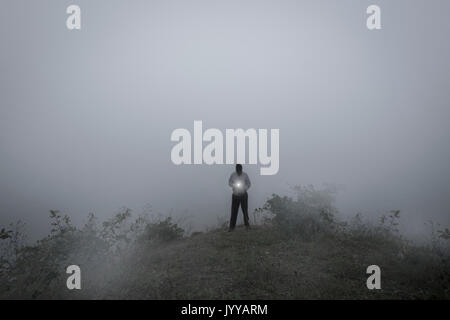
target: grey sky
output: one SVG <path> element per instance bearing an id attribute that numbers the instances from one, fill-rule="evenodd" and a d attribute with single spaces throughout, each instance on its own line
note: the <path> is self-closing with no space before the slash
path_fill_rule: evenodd
<path id="1" fill-rule="evenodd" d="M 450 64 L 449 21 L 450 1 L 255 1 L 180 0 L 174 1 L 30 1 L 4 0 L 0 17 L 0 225 L 22 218 L 37 233 L 46 232 L 48 209 L 60 209 L 80 224 L 90 211 L 106 219 L 122 206 L 132 207 L 137 213 L 149 203 L 160 212 L 189 210 L 196 226 L 215 222 L 218 215 L 229 216 L 230 196 L 227 180 L 233 166 L 174 166 L 170 160 L 170 133 L 177 128 L 193 129 L 193 120 L 202 120 L 205 128 L 280 128 L 280 172 L 275 176 L 259 176 L 258 166 L 243 166 L 254 183 L 250 195 L 250 210 L 274 192 L 288 192 L 289 185 L 332 183 L 343 186 L 337 201 L 343 213 L 354 214 L 359 211 L 374 215 L 393 209 L 401 209 L 406 217 L 405 222 L 415 233 L 430 218 L 450 226 L 450 125 Z M 371 4 L 380 5 L 382 12 L 382 31 L 369 31 L 366 27 L 366 7 Z M 65 8 L 77 3 L 82 9 L 82 30 L 67 31 Z"/>

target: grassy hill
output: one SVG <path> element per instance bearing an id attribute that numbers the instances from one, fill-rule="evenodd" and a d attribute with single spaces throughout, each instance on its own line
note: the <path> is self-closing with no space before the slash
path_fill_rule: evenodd
<path id="1" fill-rule="evenodd" d="M 449 298 L 449 274 L 436 256 L 432 262 L 430 255 L 418 248 L 400 248 L 381 241 L 361 241 L 361 239 L 336 236 L 321 237 L 308 241 L 288 236 L 274 227 L 263 226 L 247 231 L 241 227 L 232 233 L 224 232 L 222 228 L 162 246 L 143 248 L 135 253 L 133 264 L 124 269 L 124 277 L 117 284 L 121 292 L 113 290 L 108 294 L 110 298 L 213 299 L 374 299 L 380 298 L 397 299 L 424 298 Z M 382 271 L 382 290 L 368 290 L 366 286 L 366 268 L 373 264 L 379 265 Z"/>
<path id="2" fill-rule="evenodd" d="M 249 231 L 239 226 L 234 232 L 226 232 L 224 225 L 215 229 L 186 236 L 181 228 L 169 218 L 151 222 L 140 218 L 129 224 L 130 212 L 126 210 L 98 227 L 93 216 L 82 230 L 74 228 L 66 218 L 53 211 L 52 218 L 54 229 L 51 235 L 32 246 L 22 246 L 13 261 L 0 272 L 0 298 L 119 299 L 450 299 L 450 264 L 447 241 L 448 231 L 441 232 L 435 243 L 425 246 L 415 246 L 398 234 L 396 229 L 399 212 L 395 211 L 383 218 L 380 225 L 375 226 L 362 222 L 360 216 L 349 222 L 336 221 L 330 199 L 326 194 L 311 190 L 302 189 L 297 199 L 275 196 L 256 212 L 270 212 L 269 216 Z M 67 275 L 64 269 L 71 264 L 78 264 L 82 271 L 82 289 L 70 291 L 66 288 Z M 368 290 L 366 286 L 366 267 L 376 264 L 381 268 L 381 290 Z"/>

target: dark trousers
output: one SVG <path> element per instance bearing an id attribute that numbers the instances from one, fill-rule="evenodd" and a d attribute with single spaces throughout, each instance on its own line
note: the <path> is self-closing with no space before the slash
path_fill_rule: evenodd
<path id="1" fill-rule="evenodd" d="M 244 194 L 240 195 L 232 195 L 232 203 L 231 212 L 230 225 L 229 227 L 231 230 L 235 228 L 238 213 L 239 209 L 239 206 L 241 206 L 243 213 L 244 218 L 244 222 L 247 227 L 249 226 L 248 205 L 248 195 L 246 191 Z"/>

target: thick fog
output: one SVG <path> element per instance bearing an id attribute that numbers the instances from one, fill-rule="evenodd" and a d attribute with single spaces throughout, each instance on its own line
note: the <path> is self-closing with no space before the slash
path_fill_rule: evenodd
<path id="1" fill-rule="evenodd" d="M 393 209 L 401 209 L 405 228 L 412 233 L 421 233 L 428 219 L 450 226 L 450 61 L 449 1 L 287 1 L 234 0 L 118 1 L 2 1 L 0 14 L 0 226 L 22 218 L 32 234 L 43 235 L 48 231 L 48 210 L 57 209 L 71 216 L 74 223 L 81 224 L 91 211 L 103 219 L 110 217 L 122 207 L 130 207 L 137 215 L 150 205 L 153 211 L 188 216 L 194 228 L 216 224 L 218 217 L 229 217 L 231 194 L 227 181 L 234 165 L 174 165 L 171 160 L 171 133 L 178 128 L 187 128 L 192 134 L 194 120 L 202 120 L 204 129 L 251 128 L 280 129 L 280 170 L 275 176 L 260 176 L 259 165 L 243 165 L 253 183 L 248 196 L 251 211 L 273 193 L 290 194 L 290 186 L 312 184 L 319 187 L 326 182 L 338 186 L 337 205 L 344 216 L 360 212 L 374 217 Z M 371 4 L 380 5 L 382 29 L 370 31 L 366 26 L 366 8 Z M 81 30 L 68 30 L 66 9 L 71 3 L 81 6 Z"/>

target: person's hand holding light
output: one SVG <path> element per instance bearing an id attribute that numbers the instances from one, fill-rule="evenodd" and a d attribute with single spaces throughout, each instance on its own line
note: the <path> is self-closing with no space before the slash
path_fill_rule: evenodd
<path id="1" fill-rule="evenodd" d="M 244 183 L 241 181 L 236 181 L 234 184 L 235 190 L 239 192 L 240 194 L 243 191 L 244 187 Z"/>

